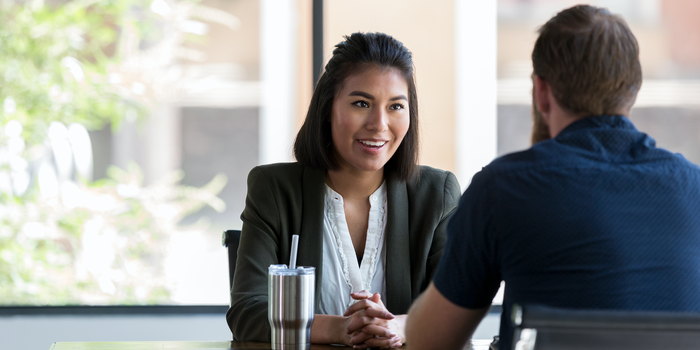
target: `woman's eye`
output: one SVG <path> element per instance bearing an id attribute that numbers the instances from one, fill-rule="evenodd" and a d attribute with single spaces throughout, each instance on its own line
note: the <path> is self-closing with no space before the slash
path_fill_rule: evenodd
<path id="1" fill-rule="evenodd" d="M 399 103 L 397 103 L 390 106 L 391 111 L 392 110 L 400 110 L 404 109 L 404 105 Z"/>
<path id="2" fill-rule="evenodd" d="M 364 101 L 360 100 L 362 101 L 357 101 L 352 104 L 354 105 L 363 108 L 369 108 L 369 103 L 366 101 Z"/>

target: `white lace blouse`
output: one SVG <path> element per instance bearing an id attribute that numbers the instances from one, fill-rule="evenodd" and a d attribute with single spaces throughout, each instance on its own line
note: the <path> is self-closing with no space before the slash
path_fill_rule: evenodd
<path id="1" fill-rule="evenodd" d="M 325 196 L 323 250 L 322 293 L 318 313 L 330 315 L 343 315 L 344 311 L 354 302 L 349 293 L 367 290 L 372 293 L 379 292 L 384 303 L 386 288 L 384 275 L 386 260 L 385 238 L 386 212 L 387 205 L 386 194 L 386 186 L 384 182 L 370 197 L 370 208 L 366 241 L 361 263 L 358 266 L 358 259 L 350 235 L 344 211 L 344 204 L 342 196 L 327 186 Z"/>

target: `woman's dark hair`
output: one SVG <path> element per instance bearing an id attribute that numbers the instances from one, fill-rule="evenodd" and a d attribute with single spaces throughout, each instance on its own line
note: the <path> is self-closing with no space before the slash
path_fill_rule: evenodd
<path id="1" fill-rule="evenodd" d="M 408 86 L 409 128 L 396 152 L 384 167 L 385 174 L 393 173 L 405 182 L 411 179 L 417 167 L 418 149 L 418 117 L 417 98 L 411 52 L 399 41 L 388 35 L 381 33 L 354 33 L 335 46 L 333 53 L 316 85 L 304 123 L 298 133 L 294 146 L 294 155 L 299 163 L 315 168 L 330 170 L 339 170 L 339 164 L 334 155 L 330 119 L 333 103 L 346 78 L 373 65 L 382 69 L 397 69 L 406 80 Z"/>

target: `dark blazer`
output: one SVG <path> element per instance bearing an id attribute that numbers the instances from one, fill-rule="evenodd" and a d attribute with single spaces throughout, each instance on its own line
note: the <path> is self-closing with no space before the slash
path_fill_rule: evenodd
<path id="1" fill-rule="evenodd" d="M 297 266 L 312 266 L 316 268 L 315 305 L 317 311 L 321 295 L 324 196 L 326 171 L 306 167 L 296 163 L 281 163 L 255 167 L 249 172 L 246 205 L 241 217 L 243 224 L 231 297 L 231 306 L 226 315 L 227 322 L 236 340 L 249 341 L 270 341 L 271 334 L 268 318 L 267 273 L 270 264 L 289 264 L 292 234 L 300 234 Z M 385 234 L 386 254 L 386 307 L 393 314 L 406 314 L 413 300 L 429 285 L 440 258 L 446 239 L 446 228 L 448 219 L 457 206 L 461 192 L 457 179 L 452 173 L 427 167 L 421 165 L 418 179 L 406 183 L 392 176 L 387 176 L 387 218 Z"/>

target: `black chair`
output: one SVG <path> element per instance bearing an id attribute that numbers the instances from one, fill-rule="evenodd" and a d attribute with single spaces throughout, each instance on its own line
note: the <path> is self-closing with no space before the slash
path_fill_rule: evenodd
<path id="1" fill-rule="evenodd" d="M 222 236 L 222 242 L 223 246 L 227 248 L 228 254 L 229 276 L 229 286 L 232 290 L 233 283 L 233 279 L 236 265 L 237 253 L 238 248 L 241 234 L 241 230 L 225 230 Z"/>
<path id="2" fill-rule="evenodd" d="M 700 349 L 700 314 L 692 313 L 648 312 L 562 309 L 539 306 L 522 306 L 515 305 L 512 310 L 511 319 L 515 328 L 512 345 L 512 349 L 521 350 L 548 350 L 552 349 L 565 350 L 600 349 L 630 350 L 663 349 Z"/>

